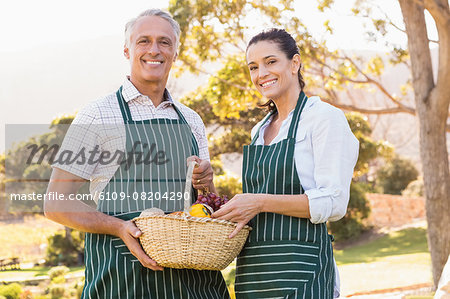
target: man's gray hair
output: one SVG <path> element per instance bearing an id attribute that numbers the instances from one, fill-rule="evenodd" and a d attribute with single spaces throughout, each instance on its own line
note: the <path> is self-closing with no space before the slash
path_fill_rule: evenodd
<path id="1" fill-rule="evenodd" d="M 180 33 L 181 32 L 180 27 L 177 21 L 173 19 L 172 15 L 169 13 L 159 9 L 148 9 L 140 14 L 135 18 L 131 19 L 130 21 L 126 23 L 125 28 L 125 44 L 128 46 L 130 42 L 132 29 L 139 18 L 147 16 L 157 16 L 162 18 L 168 21 L 170 24 L 174 32 L 176 39 L 176 48 L 178 48 Z"/>

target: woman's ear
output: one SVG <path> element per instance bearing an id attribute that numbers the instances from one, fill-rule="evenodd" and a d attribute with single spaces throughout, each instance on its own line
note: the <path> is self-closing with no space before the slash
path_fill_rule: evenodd
<path id="1" fill-rule="evenodd" d="M 297 74 L 301 66 L 301 61 L 300 56 L 299 54 L 295 54 L 292 58 L 291 63 L 292 70 L 292 74 Z"/>

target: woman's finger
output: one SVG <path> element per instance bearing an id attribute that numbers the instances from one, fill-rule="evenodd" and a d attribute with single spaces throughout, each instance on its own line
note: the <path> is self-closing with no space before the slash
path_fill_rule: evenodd
<path id="1" fill-rule="evenodd" d="M 237 235 L 241 229 L 245 226 L 245 223 L 241 222 L 242 223 L 238 223 L 235 229 L 229 236 L 230 239 Z"/>
<path id="2" fill-rule="evenodd" d="M 218 210 L 211 215 L 212 218 L 218 218 L 222 217 L 231 212 L 232 212 L 233 208 L 234 207 L 230 204 L 231 202 L 231 201 L 227 203 L 226 204 L 221 206 Z"/>

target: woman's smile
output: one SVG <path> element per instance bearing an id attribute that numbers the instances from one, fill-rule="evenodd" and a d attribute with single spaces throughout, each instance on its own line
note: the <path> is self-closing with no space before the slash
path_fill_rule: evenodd
<path id="1" fill-rule="evenodd" d="M 267 88 L 273 85 L 277 82 L 277 79 L 272 79 L 274 80 L 268 80 L 267 82 L 267 80 L 260 84 L 261 87 L 266 88 Z"/>

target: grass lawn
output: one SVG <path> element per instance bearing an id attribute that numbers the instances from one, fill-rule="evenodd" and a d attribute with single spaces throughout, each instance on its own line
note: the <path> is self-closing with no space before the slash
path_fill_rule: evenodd
<path id="1" fill-rule="evenodd" d="M 346 295 L 360 292 L 401 287 L 424 283 L 429 283 L 432 281 L 431 262 L 430 256 L 428 251 L 425 228 L 410 228 L 393 232 L 369 243 L 342 250 L 335 250 L 335 256 L 341 276 L 341 294 Z"/>
<path id="2" fill-rule="evenodd" d="M 398 231 L 394 231 L 376 240 L 359 246 L 356 246 L 342 250 L 335 250 L 334 254 L 338 265 L 361 263 L 368 263 L 377 261 L 390 256 L 404 255 L 413 254 L 428 253 L 428 248 L 425 228 L 420 227 L 418 228 L 409 228 Z"/>
<path id="3" fill-rule="evenodd" d="M 41 276 L 46 276 L 51 267 L 33 267 L 35 268 L 19 270 L 1 271 L 0 274 L 0 281 L 17 281 L 26 280 Z M 70 268 L 68 275 L 73 275 L 77 274 L 84 273 L 84 267 L 74 267 Z"/>
<path id="4" fill-rule="evenodd" d="M 25 219 L 0 222 L 0 258 L 20 257 L 21 262 L 36 262 L 40 259 L 45 257 L 47 242 L 47 238 L 60 229 L 63 229 L 63 226 L 49 220 L 43 216 L 35 215 L 36 216 L 25 217 Z"/>

